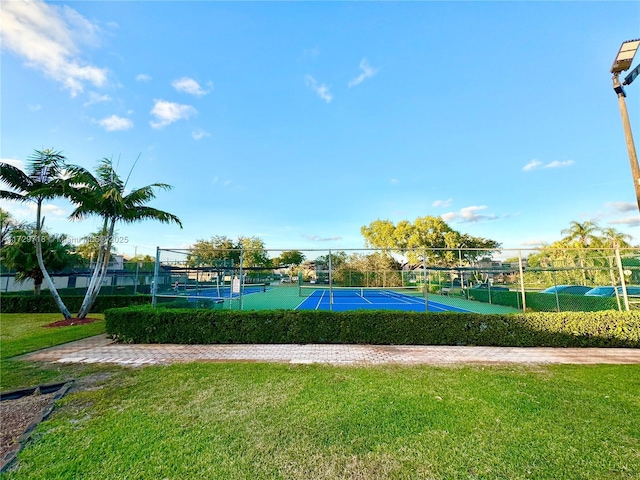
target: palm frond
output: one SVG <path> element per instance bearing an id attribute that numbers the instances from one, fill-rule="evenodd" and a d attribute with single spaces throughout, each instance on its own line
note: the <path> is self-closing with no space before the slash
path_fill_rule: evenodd
<path id="1" fill-rule="evenodd" d="M 124 213 L 120 220 L 126 223 L 134 223 L 143 220 L 155 220 L 164 223 L 174 223 L 178 225 L 182 228 L 183 226 L 181 220 L 176 216 L 170 213 L 150 207 L 139 206 L 135 208 L 127 209 Z"/>
<path id="2" fill-rule="evenodd" d="M 20 169 L 14 166 L 4 162 L 0 162 L 0 180 L 12 189 L 24 192 L 29 190 L 33 183 L 30 177 Z"/>

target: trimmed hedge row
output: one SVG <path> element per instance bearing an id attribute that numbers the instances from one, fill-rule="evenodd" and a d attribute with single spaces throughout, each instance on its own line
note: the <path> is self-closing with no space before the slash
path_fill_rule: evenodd
<path id="1" fill-rule="evenodd" d="M 303 343 L 445 345 L 590 347 L 627 347 L 640 348 L 640 313 L 609 311 L 584 314 L 575 312 L 490 315 L 451 312 L 431 313 L 381 311 L 354 311 L 338 312 L 275 310 L 271 311 L 253 311 L 162 309 L 137 306 L 120 309 L 110 309 L 105 312 L 107 333 L 121 342 L 132 343 L 230 344 L 250 343 L 265 344 L 298 344 Z"/>
<path id="2" fill-rule="evenodd" d="M 57 313 L 59 310 L 55 301 L 52 296 L 48 295 L 32 296 L 6 296 L 3 294 L 0 298 L 0 311 L 3 313 Z M 92 313 L 101 313 L 108 309 L 122 307 L 127 307 L 133 305 L 145 305 L 151 303 L 151 296 L 146 296 L 102 295 L 98 297 L 91 310 Z M 78 312 L 85 296 L 63 296 L 62 299 L 66 306 L 72 312 Z"/>

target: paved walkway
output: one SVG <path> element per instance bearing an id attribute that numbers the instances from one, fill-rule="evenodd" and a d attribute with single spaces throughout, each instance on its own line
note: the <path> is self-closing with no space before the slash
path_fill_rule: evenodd
<path id="1" fill-rule="evenodd" d="M 103 334 L 25 355 L 21 358 L 26 360 L 71 363 L 110 363 L 135 366 L 193 362 L 221 362 L 230 361 L 253 362 L 274 362 L 298 364 L 320 363 L 329 364 L 428 364 L 437 365 L 463 363 L 470 364 L 507 364 L 511 363 L 530 364 L 640 364 L 640 349 L 618 348 L 526 348 L 504 347 L 438 346 L 399 346 L 298 344 L 256 345 L 184 345 L 162 344 L 116 344 Z"/>

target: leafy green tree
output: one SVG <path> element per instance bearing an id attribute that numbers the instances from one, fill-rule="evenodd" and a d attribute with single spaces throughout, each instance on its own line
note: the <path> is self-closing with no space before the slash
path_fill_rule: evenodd
<path id="1" fill-rule="evenodd" d="M 187 260 L 188 266 L 216 266 L 239 267 L 241 254 L 242 252 L 243 268 L 255 268 L 260 267 L 269 268 L 273 265 L 265 248 L 264 242 L 259 237 L 240 237 L 235 241 L 226 236 L 216 235 L 209 240 L 200 239 L 190 248 Z"/>
<path id="2" fill-rule="evenodd" d="M 289 267 L 301 265 L 305 260 L 305 255 L 301 252 L 296 250 L 294 251 L 286 251 L 282 252 L 280 256 L 274 259 L 273 262 L 276 266 L 289 266 Z"/>
<path id="3" fill-rule="evenodd" d="M 377 248 L 390 250 L 407 258 L 410 263 L 419 263 L 423 257 L 430 263 L 438 265 L 452 265 L 461 260 L 468 262 L 473 262 L 499 248 L 501 244 L 493 240 L 460 233 L 450 227 L 445 221 L 438 217 L 427 216 L 417 218 L 414 223 L 404 220 L 395 224 L 388 220 L 377 220 L 366 226 L 360 227 L 367 246 Z"/>
<path id="4" fill-rule="evenodd" d="M 239 264 L 239 251 L 237 251 L 237 246 L 230 237 L 219 235 L 214 235 L 210 240 L 200 239 L 189 249 L 187 260 L 188 265 L 193 267 L 197 265 L 206 266 L 217 266 L 227 262 L 229 267 Z"/>
<path id="5" fill-rule="evenodd" d="M 78 318 L 85 318 L 95 302 L 106 274 L 116 226 L 119 223 L 135 223 L 147 220 L 154 220 L 164 223 L 174 223 L 182 228 L 182 224 L 178 217 L 170 213 L 145 205 L 156 197 L 156 189 L 171 190 L 171 186 L 164 183 L 155 183 L 127 191 L 127 181 L 120 177 L 113 165 L 112 159 L 104 158 L 98 163 L 95 175 L 83 167 L 75 166 L 68 168 L 72 177 L 63 184 L 65 196 L 77 206 L 70 216 L 71 219 L 78 220 L 94 215 L 103 218 L 102 231 L 106 232 L 106 241 L 102 242 L 97 261 L 84 299 L 78 314 Z"/>
<path id="6" fill-rule="evenodd" d="M 254 268 L 259 267 L 269 268 L 272 264 L 271 260 L 266 252 L 264 242 L 257 237 L 239 237 L 237 246 L 242 249 L 243 267 L 250 267 Z"/>
<path id="7" fill-rule="evenodd" d="M 34 202 L 36 206 L 36 221 L 34 233 L 35 243 L 35 252 L 38 265 L 42 272 L 43 279 L 55 300 L 57 305 L 65 319 L 70 319 L 71 315 L 57 291 L 54 284 L 47 271 L 42 252 L 42 237 L 44 221 L 42 214 L 42 204 L 44 200 L 59 197 L 61 193 L 60 186 L 65 174 L 66 158 L 59 152 L 49 149 L 45 150 L 36 150 L 28 159 L 28 174 L 14 166 L 0 161 L 0 180 L 13 190 L 0 190 L 0 198 L 22 202 Z"/>
<path id="8" fill-rule="evenodd" d="M 35 240 L 36 236 L 43 237 L 40 242 L 42 246 L 42 259 L 47 271 L 59 272 L 69 267 L 77 266 L 80 259 L 74 254 L 72 246 L 66 242 L 66 236 L 51 236 L 43 232 L 37 233 L 34 227 L 25 227 L 11 231 L 10 242 L 0 250 L 0 260 L 9 268 L 15 271 L 15 277 L 20 283 L 31 278 L 34 282 L 34 295 L 40 295 L 44 277 L 43 270 L 40 268 Z"/>

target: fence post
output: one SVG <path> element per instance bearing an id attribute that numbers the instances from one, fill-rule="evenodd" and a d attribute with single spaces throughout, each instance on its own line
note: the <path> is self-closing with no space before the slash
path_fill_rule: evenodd
<path id="1" fill-rule="evenodd" d="M 427 284 L 427 279 L 426 258 L 426 251 L 424 251 L 423 254 L 423 288 L 425 304 L 425 311 L 428 312 L 428 301 L 429 287 Z M 429 280 L 429 285 L 430 283 L 430 278 Z"/>
<path id="2" fill-rule="evenodd" d="M 333 303 L 333 291 L 332 286 L 333 282 L 332 275 L 332 257 L 331 250 L 329 250 L 328 260 L 329 276 L 329 300 L 330 298 L 329 306 L 330 311 L 332 311 Z"/>
<path id="3" fill-rule="evenodd" d="M 241 312 L 243 309 L 243 291 L 245 283 L 244 280 L 243 268 L 244 250 L 241 246 L 240 253 L 240 257 L 239 274 L 240 288 L 238 294 L 239 295 L 238 299 L 239 309 Z"/>
<path id="4" fill-rule="evenodd" d="M 155 263 L 154 270 L 154 279 L 152 283 L 152 289 L 151 287 L 152 295 L 152 306 L 155 307 L 156 305 L 156 295 L 158 284 L 159 278 L 160 256 L 160 248 L 157 246 Z"/>
<path id="5" fill-rule="evenodd" d="M 618 268 L 621 282 L 623 297 L 626 312 L 630 310 L 625 281 L 624 276 L 624 272 L 621 260 L 619 249 L 620 248 L 616 247 L 615 252 L 616 261 Z M 614 284 L 614 288 L 618 288 L 615 286 Z"/>
<path id="6" fill-rule="evenodd" d="M 622 311 L 622 308 L 619 295 L 617 291 L 617 283 L 615 280 L 614 269 L 613 271 L 612 261 L 611 257 L 608 257 L 610 275 L 611 283 L 614 288 L 614 292 L 617 303 L 618 309 L 620 311 Z"/>
<path id="7" fill-rule="evenodd" d="M 519 271 L 520 277 L 521 288 L 522 304 L 523 312 L 526 312 L 526 299 L 524 281 L 524 272 L 522 258 L 521 250 L 518 250 Z"/>

